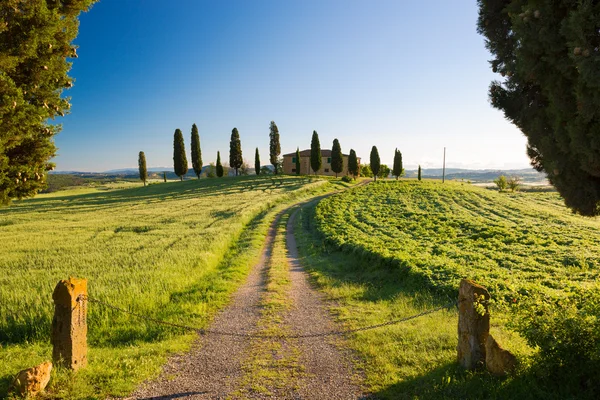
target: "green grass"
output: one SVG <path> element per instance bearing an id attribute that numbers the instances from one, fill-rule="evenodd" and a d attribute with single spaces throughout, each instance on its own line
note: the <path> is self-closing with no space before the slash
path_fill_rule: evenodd
<path id="1" fill-rule="evenodd" d="M 307 267 L 314 282 L 331 300 L 331 309 L 337 320 L 349 328 L 362 327 L 408 316 L 443 305 L 457 296 L 456 287 L 460 277 L 474 278 L 490 287 L 495 296 L 508 300 L 524 289 L 560 292 L 562 287 L 591 285 L 597 277 L 597 257 L 598 221 L 570 215 L 556 195 L 547 193 L 509 194 L 493 192 L 465 185 L 431 182 L 400 181 L 376 183 L 327 198 L 314 207 L 304 208 L 295 228 L 302 263 Z M 572 386 L 550 385 L 539 378 L 530 358 L 534 353 L 520 337 L 506 327 L 510 310 L 497 304 L 492 309 L 491 332 L 500 343 L 517 355 L 521 363 L 515 374 L 506 378 L 496 378 L 484 371 L 466 372 L 456 364 L 457 314 L 455 309 L 439 312 L 400 324 L 350 335 L 348 344 L 357 354 L 359 366 L 364 366 L 366 384 L 377 397 L 392 399 L 437 399 L 460 398 L 499 399 L 509 398 L 530 399 L 560 399 L 584 396 Z M 564 265 L 565 256 L 580 260 L 578 265 Z M 586 258 L 574 256 L 585 251 Z M 506 268 L 506 261 L 512 262 L 510 270 Z"/>
<path id="2" fill-rule="evenodd" d="M 207 325 L 216 311 L 228 302 L 229 296 L 244 279 L 251 265 L 256 261 L 270 221 L 278 204 L 329 191 L 338 186 L 326 181 L 302 177 L 263 178 L 242 177 L 235 178 L 179 182 L 116 190 L 54 193 L 15 203 L 11 207 L 0 210 L 0 396 L 5 395 L 10 380 L 19 370 L 51 358 L 51 349 L 48 343 L 53 308 L 50 296 L 58 280 L 72 276 L 88 278 L 89 296 L 153 317 L 203 327 Z M 169 352 L 187 350 L 195 335 L 141 321 L 90 303 L 88 321 L 89 367 L 74 375 L 58 370 L 53 375 L 49 391 L 51 396 L 66 398 L 104 398 L 109 395 L 126 395 L 142 380 L 157 375 Z"/>

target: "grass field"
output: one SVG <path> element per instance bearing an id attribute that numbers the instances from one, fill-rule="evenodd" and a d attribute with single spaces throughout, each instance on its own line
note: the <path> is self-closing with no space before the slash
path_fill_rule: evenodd
<path id="1" fill-rule="evenodd" d="M 298 177 L 269 178 L 242 177 L 234 178 L 179 182 L 121 189 L 106 187 L 101 190 L 87 189 L 41 195 L 34 199 L 15 202 L 13 206 L 0 210 L 0 397 L 5 394 L 11 377 L 19 370 L 50 358 L 51 349 L 48 343 L 53 308 L 51 294 L 58 280 L 73 276 L 87 278 L 90 296 L 153 317 L 203 327 L 226 302 L 259 254 L 269 221 L 279 204 L 333 189 L 330 181 Z M 174 329 L 144 323 L 91 303 L 89 313 L 89 367 L 74 376 L 64 371 L 55 372 L 49 393 L 66 398 L 103 398 L 109 395 L 125 395 L 142 380 L 157 373 L 168 352 L 180 351 L 188 347 L 194 336 Z"/>
<path id="2" fill-rule="evenodd" d="M 563 206 L 560 198 L 554 193 L 500 193 L 457 183 L 403 181 L 392 182 L 387 181 L 353 189 L 321 201 L 318 206 L 304 209 L 295 229 L 303 264 L 307 267 L 315 283 L 332 301 L 331 310 L 341 324 L 349 328 L 363 327 L 409 316 L 443 305 L 456 298 L 459 279 L 465 277 L 474 279 L 489 287 L 497 302 L 492 308 L 491 333 L 507 348 L 516 353 L 521 363 L 515 374 L 507 378 L 496 378 L 485 372 L 466 372 L 456 364 L 457 314 L 455 309 L 442 311 L 400 324 L 352 335 L 348 340 L 364 367 L 367 387 L 378 397 L 392 399 L 437 399 L 460 398 L 497 399 L 544 399 L 588 398 L 573 385 L 547 385 L 532 366 L 531 356 L 536 354 L 524 340 L 505 326 L 511 317 L 508 304 L 532 291 L 543 291 L 556 296 L 569 286 L 585 287 L 593 285 L 598 276 L 598 245 L 600 221 L 574 216 Z"/>

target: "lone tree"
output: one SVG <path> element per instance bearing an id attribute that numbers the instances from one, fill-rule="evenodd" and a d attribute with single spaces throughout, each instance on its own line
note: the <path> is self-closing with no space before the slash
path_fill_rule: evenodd
<path id="1" fill-rule="evenodd" d="M 358 160 L 356 154 L 356 152 L 352 149 L 351 149 L 349 154 L 348 161 L 348 172 L 356 178 L 359 174 L 359 169 Z"/>
<path id="2" fill-rule="evenodd" d="M 146 186 L 147 176 L 148 176 L 146 164 L 146 160 L 145 155 L 143 151 L 140 151 L 139 154 L 138 162 L 140 179 L 143 181 L 145 187 Z"/>
<path id="3" fill-rule="evenodd" d="M 337 138 L 333 140 L 331 159 L 331 167 L 332 171 L 336 173 L 336 177 L 337 179 L 337 174 L 343 172 L 343 157 L 340 144 Z"/>
<path id="4" fill-rule="evenodd" d="M 396 181 L 403 174 L 402 155 L 400 151 L 396 148 L 395 151 L 393 167 L 392 174 L 396 177 Z"/>
<path id="5" fill-rule="evenodd" d="M 279 133 L 278 128 L 274 121 L 271 121 L 270 126 L 270 131 L 269 135 L 270 139 L 270 162 L 274 168 L 274 173 L 277 174 L 278 170 L 279 156 L 281 152 L 280 141 L 280 137 Z"/>
<path id="6" fill-rule="evenodd" d="M 223 167 L 221 163 L 220 153 L 218 150 L 217 154 L 216 169 L 216 173 L 217 177 L 223 177 L 224 173 L 224 171 Z"/>
<path id="7" fill-rule="evenodd" d="M 177 176 L 179 176 L 182 182 L 184 177 L 188 170 L 188 165 L 185 150 L 184 141 L 182 133 L 180 129 L 176 129 L 174 136 L 174 153 L 173 157 L 174 163 L 174 171 Z"/>
<path id="8" fill-rule="evenodd" d="M 515 124 L 528 139 L 527 153 L 534 168 L 545 173 L 564 199 L 567 206 L 582 215 L 591 216 L 600 215 L 600 97 L 598 93 L 598 48 L 600 44 L 598 32 L 598 15 L 600 7 L 596 2 L 586 1 L 528 0 L 501 1 L 497 0 L 478 0 L 479 9 L 478 30 L 486 39 L 486 46 L 493 56 L 490 62 L 492 70 L 504 78 L 491 83 L 489 94 L 492 105 L 504 112 L 506 118 Z"/>
<path id="9" fill-rule="evenodd" d="M 191 150 L 192 164 L 195 174 L 199 180 L 202 170 L 202 159 L 198 129 L 196 125 L 197 124 L 193 124 L 191 132 Z"/>
<path id="10" fill-rule="evenodd" d="M 261 164 L 260 163 L 259 151 L 258 147 L 256 147 L 255 154 L 255 171 L 256 175 L 260 175 Z"/>
<path id="11" fill-rule="evenodd" d="M 242 154 L 241 143 L 239 135 L 237 128 L 233 128 L 230 141 L 230 146 L 229 163 L 231 168 L 234 168 L 236 177 L 238 175 L 238 169 L 242 166 L 243 162 Z"/>
<path id="12" fill-rule="evenodd" d="M 314 171 L 315 175 L 322 165 L 322 160 L 321 153 L 320 144 L 317 132 L 313 131 L 311 142 L 311 148 L 310 159 L 311 169 Z"/>
<path id="13" fill-rule="evenodd" d="M 93 4 L 95 0 L 45 1 L 41 0 L 33 1 L 1 0 L 0 5 L 0 205 L 8 204 L 12 198 L 21 198 L 33 196 L 41 189 L 46 187 L 47 172 L 56 166 L 49 161 L 57 152 L 52 138 L 62 129 L 60 125 L 50 124 L 50 120 L 68 113 L 70 106 L 69 99 L 61 96 L 64 89 L 72 87 L 72 79 L 67 75 L 72 66 L 68 59 L 77 57 L 76 48 L 72 43 L 78 34 L 79 15 Z"/>
<path id="14" fill-rule="evenodd" d="M 380 163 L 380 159 L 378 151 L 376 147 L 377 146 L 373 146 L 370 155 L 370 167 L 374 177 L 375 182 L 379 173 L 381 164 Z"/>
<path id="15" fill-rule="evenodd" d="M 296 152 L 295 157 L 296 161 L 295 162 L 296 175 L 299 175 L 300 173 L 301 166 L 300 157 L 300 153 L 299 148 L 298 146 Z"/>
<path id="16" fill-rule="evenodd" d="M 421 167 L 419 164 L 418 169 L 418 181 L 421 181 L 422 177 Z"/>

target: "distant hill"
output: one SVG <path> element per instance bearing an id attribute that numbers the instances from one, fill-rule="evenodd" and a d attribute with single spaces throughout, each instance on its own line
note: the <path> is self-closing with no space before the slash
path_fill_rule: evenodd
<path id="1" fill-rule="evenodd" d="M 480 183 L 491 182 L 501 175 L 508 176 L 517 176 L 521 178 L 523 183 L 547 183 L 546 175 L 535 170 L 531 169 L 499 170 L 490 169 L 484 170 L 475 170 L 451 168 L 447 168 L 445 176 L 447 180 L 466 180 L 476 183 Z M 442 179 L 443 170 L 441 168 L 437 169 L 422 169 L 422 177 L 425 179 Z M 418 170 L 406 170 L 406 177 L 413 178 L 417 177 Z"/>

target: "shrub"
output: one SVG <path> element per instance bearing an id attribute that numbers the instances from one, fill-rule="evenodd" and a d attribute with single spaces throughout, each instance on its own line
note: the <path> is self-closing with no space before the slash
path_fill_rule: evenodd
<path id="1" fill-rule="evenodd" d="M 510 191 L 518 191 L 518 190 L 521 185 L 521 178 L 517 176 L 513 176 L 508 179 L 507 184 L 508 188 L 512 190 Z"/>
<path id="2" fill-rule="evenodd" d="M 355 180 L 349 175 L 345 175 L 347 176 L 344 176 L 340 179 L 344 182 L 350 183 L 351 182 Z"/>
<path id="3" fill-rule="evenodd" d="M 500 191 L 506 190 L 508 184 L 506 178 L 503 174 L 496 179 L 493 182 L 496 184 Z"/>

